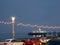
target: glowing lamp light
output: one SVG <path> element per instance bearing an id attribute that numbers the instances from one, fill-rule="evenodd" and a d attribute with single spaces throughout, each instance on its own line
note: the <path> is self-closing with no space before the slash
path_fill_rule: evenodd
<path id="1" fill-rule="evenodd" d="M 15 20 L 15 18 L 16 17 L 12 16 L 12 20 Z"/>

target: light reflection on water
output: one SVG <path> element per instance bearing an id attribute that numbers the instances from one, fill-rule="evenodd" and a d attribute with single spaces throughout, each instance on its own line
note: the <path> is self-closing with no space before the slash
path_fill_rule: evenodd
<path id="1" fill-rule="evenodd" d="M 12 37 L 12 34 L 10 33 L 0 33 L 0 40 L 4 40 Z M 15 38 L 25 38 L 29 36 L 25 34 L 24 34 L 16 33 L 15 36 Z"/>

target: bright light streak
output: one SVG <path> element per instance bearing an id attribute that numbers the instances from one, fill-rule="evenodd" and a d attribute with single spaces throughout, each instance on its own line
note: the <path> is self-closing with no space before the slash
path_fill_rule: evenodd
<path id="1" fill-rule="evenodd" d="M 30 24 L 19 23 L 15 25 L 20 26 L 21 26 L 34 28 L 43 28 L 54 29 L 59 29 L 60 27 L 60 26 L 50 26 L 38 25 L 34 24 L 36 25 Z M 4 25 L 8 24 L 11 24 L 12 22 L 0 21 L 0 24 L 6 24 Z"/>
<path id="2" fill-rule="evenodd" d="M 16 25 L 18 26 L 22 26 L 27 27 L 38 28 L 43 28 L 54 29 L 59 29 L 60 27 L 60 26 L 50 26 L 38 25 L 34 24 L 36 25 L 28 24 L 19 23 L 19 24 Z"/>
<path id="3" fill-rule="evenodd" d="M 0 24 L 11 24 L 11 22 L 0 21 Z"/>

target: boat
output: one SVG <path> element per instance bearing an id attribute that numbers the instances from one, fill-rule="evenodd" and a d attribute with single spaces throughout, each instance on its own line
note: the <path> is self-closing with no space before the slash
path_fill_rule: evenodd
<path id="1" fill-rule="evenodd" d="M 39 30 L 33 31 L 28 33 L 28 35 L 32 36 L 34 38 L 45 37 L 46 37 L 47 31 L 44 31 L 39 28 Z"/>

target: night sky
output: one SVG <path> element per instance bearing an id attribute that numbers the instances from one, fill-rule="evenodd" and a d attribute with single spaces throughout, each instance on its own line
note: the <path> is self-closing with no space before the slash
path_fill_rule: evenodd
<path id="1" fill-rule="evenodd" d="M 14 16 L 15 16 L 16 20 L 15 18 L 15 31 L 17 38 L 20 37 L 28 37 L 26 35 L 27 33 L 33 31 L 31 30 L 36 30 L 36 28 L 26 27 L 20 26 L 16 26 L 16 24 L 22 22 L 20 23 L 31 24 L 43 25 L 54 26 L 60 26 L 60 0 L 0 0 L 0 21 L 4 21 L 8 22 L 9 20 L 11 23 L 11 17 Z M 7 25 L 9 24 L 0 24 L 0 38 L 2 39 L 10 38 L 11 36 L 11 29 L 12 31 L 11 27 L 12 29 L 11 24 Z M 46 30 L 52 30 L 59 31 L 60 29 L 43 29 Z M 2 37 L 3 37 L 4 38 L 2 38 Z"/>

